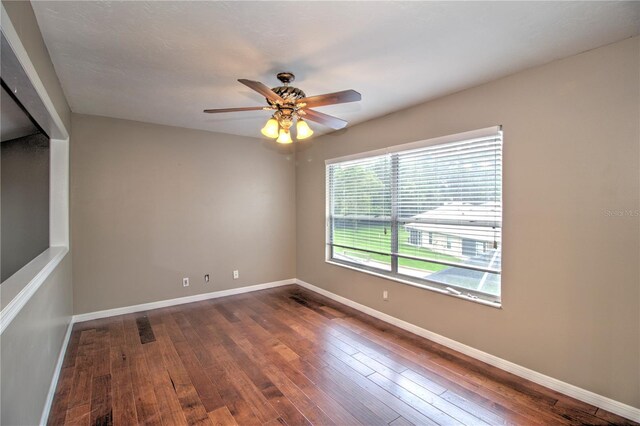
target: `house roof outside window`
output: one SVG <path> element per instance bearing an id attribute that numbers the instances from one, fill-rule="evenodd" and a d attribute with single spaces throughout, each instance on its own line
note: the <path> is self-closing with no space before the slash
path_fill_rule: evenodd
<path id="1" fill-rule="evenodd" d="M 500 205 L 495 202 L 490 202 L 479 204 L 452 202 L 412 217 L 410 222 L 405 225 L 405 229 L 426 232 L 431 232 L 468 239 L 491 242 L 499 241 L 501 236 L 501 228 Z"/>

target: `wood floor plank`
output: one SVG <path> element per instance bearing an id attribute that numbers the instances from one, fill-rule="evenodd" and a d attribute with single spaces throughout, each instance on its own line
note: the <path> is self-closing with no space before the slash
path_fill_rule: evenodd
<path id="1" fill-rule="evenodd" d="M 108 327 L 103 327 L 96 330 L 94 345 L 94 353 L 93 370 L 92 377 L 98 377 L 104 376 L 110 374 L 110 335 Z"/>
<path id="2" fill-rule="evenodd" d="M 456 382 L 456 376 L 450 376 L 445 373 L 441 376 L 433 372 L 418 369 L 419 373 L 415 372 L 410 369 L 401 374 L 417 383 L 422 384 L 424 379 L 430 382 L 435 382 L 443 386 L 447 386 L 447 391 L 444 395 L 451 393 L 459 398 L 478 407 L 484 408 L 505 419 L 508 424 L 520 424 L 541 425 L 545 423 L 536 416 L 537 410 L 528 408 L 515 403 L 507 398 L 490 390 L 484 390 L 474 385 L 462 380 Z M 424 378 L 429 376 L 429 380 Z"/>
<path id="3" fill-rule="evenodd" d="M 243 399 L 248 402 L 257 418 L 264 423 L 280 417 L 278 413 L 271 405 L 260 390 L 256 387 L 246 375 L 242 369 L 229 359 L 224 359 L 220 363 L 228 376 L 231 382 Z"/>
<path id="4" fill-rule="evenodd" d="M 247 401 L 242 397 L 232 383 L 225 370 L 221 367 L 210 367 L 204 371 L 212 381 L 215 382 L 221 396 L 226 406 L 236 422 L 240 425 L 258 425 L 262 424 Z"/>
<path id="5" fill-rule="evenodd" d="M 258 359 L 262 357 L 266 360 L 265 362 L 277 367 L 280 372 L 305 395 L 337 424 L 344 425 L 351 425 L 360 423 L 355 417 L 334 399 L 320 389 L 309 379 L 292 365 L 293 362 L 298 362 L 299 358 L 289 360 L 278 351 L 271 351 L 267 349 L 258 355 L 252 352 L 252 356 Z M 267 348 L 272 345 L 272 339 L 268 333 L 254 322 L 245 322 L 248 337 L 252 342 L 257 341 L 262 342 L 263 348 Z M 324 421 L 314 421 L 312 416 L 306 416 L 314 423 L 324 424 Z"/>
<path id="6" fill-rule="evenodd" d="M 318 369 L 307 362 L 302 360 L 292 362 L 296 369 L 300 371 L 314 383 L 318 387 L 326 393 L 332 395 L 359 423 L 367 425 L 383 425 L 396 418 L 396 416 L 392 419 L 386 419 L 381 418 L 369 409 L 357 396 L 350 392 L 351 389 L 342 386 L 338 377 L 332 376 L 323 369 Z M 350 383 L 350 387 L 355 386 Z"/>
<path id="7" fill-rule="evenodd" d="M 286 315 L 281 317 L 283 322 L 293 330 L 314 344 L 315 350 L 315 354 L 331 355 L 350 365 L 353 368 L 365 376 L 373 373 L 373 370 L 350 356 L 358 352 L 355 348 L 332 336 L 323 334 L 322 331 L 316 325 L 308 323 L 306 327 L 300 325 L 300 316 L 290 317 Z M 275 300 L 271 299 L 273 303 L 278 304 Z"/>
<path id="8" fill-rule="evenodd" d="M 596 415 L 598 408 L 592 405 L 581 402 L 572 398 L 566 397 L 561 396 L 556 403 L 555 406 L 564 408 L 577 409 L 591 415 Z"/>
<path id="9" fill-rule="evenodd" d="M 215 426 L 238 426 L 238 424 L 235 420 L 228 408 L 225 406 L 221 407 L 208 413 L 211 423 Z"/>
<path id="10" fill-rule="evenodd" d="M 294 285 L 74 324 L 47 424 L 52 425 L 290 425 L 488 425 L 611 425 L 634 425 L 638 424 L 488 365 Z"/>
<path id="11" fill-rule="evenodd" d="M 92 384 L 91 415 L 90 425 L 103 426 L 113 426 L 112 402 L 111 403 L 112 388 L 111 374 L 101 375 L 102 376 L 93 377 Z M 108 361 L 106 365 L 110 365 Z"/>
<path id="12" fill-rule="evenodd" d="M 238 424 L 243 425 L 256 425 L 261 424 L 249 402 L 241 395 L 232 383 L 232 379 L 225 370 L 219 360 L 225 356 L 221 352 L 219 336 L 217 332 L 212 332 L 208 322 L 199 320 L 199 315 L 187 315 L 189 322 L 193 328 L 194 334 L 189 337 L 198 345 L 201 345 L 208 354 L 207 357 L 212 360 L 209 367 L 204 368 L 204 372 L 215 387 L 221 398 Z M 196 312 L 203 313 L 203 308 L 197 308 Z"/>
<path id="13" fill-rule="evenodd" d="M 424 425 L 437 425 L 438 423 L 433 419 L 409 405 L 387 390 L 384 389 L 368 379 L 357 379 L 355 383 L 374 397 L 379 401 L 382 401 L 397 413 L 397 415 L 392 421 L 396 418 L 402 416 L 406 418 L 415 424 Z M 335 368 L 342 368 L 341 373 L 347 378 L 355 374 L 344 366 L 336 365 Z"/>
<path id="14" fill-rule="evenodd" d="M 191 315 L 187 318 L 186 313 L 179 312 L 172 315 L 181 330 L 184 337 L 198 361 L 199 365 L 203 368 L 207 368 L 213 366 L 215 362 L 213 356 L 206 348 L 202 342 L 195 328 L 204 324 L 200 319 L 200 315 Z"/>
<path id="15" fill-rule="evenodd" d="M 95 346 L 94 341 L 96 337 L 96 333 L 95 329 L 80 331 L 80 338 L 75 367 L 74 378 L 69 398 L 68 409 L 73 408 L 79 405 L 90 405 L 91 397 L 91 383 L 93 375 L 93 370 Z"/>
<path id="16" fill-rule="evenodd" d="M 265 354 L 269 348 L 261 347 L 254 339 L 253 343 L 244 338 L 237 338 L 236 343 L 246 354 L 258 363 L 260 367 L 271 381 L 280 391 L 283 395 L 287 397 L 306 419 L 313 424 L 326 425 L 334 424 L 333 420 L 308 398 L 282 371 L 279 367 L 282 364 L 275 364 L 271 362 Z M 292 423 L 284 414 L 283 417 L 287 423 Z"/>
<path id="17" fill-rule="evenodd" d="M 263 298 L 255 298 L 254 302 L 262 303 L 268 308 L 279 307 L 292 314 L 283 316 L 282 317 L 292 329 L 311 340 L 316 341 L 320 338 L 323 343 L 330 344 L 334 347 L 350 355 L 357 354 L 358 350 L 333 336 L 324 332 L 326 325 L 332 323 L 324 317 L 319 317 L 312 312 L 301 308 L 300 306 L 280 297 L 268 296 Z M 275 312 L 279 311 L 276 308 Z"/>
<path id="18" fill-rule="evenodd" d="M 609 412 L 603 409 L 599 408 L 595 412 L 596 417 L 607 421 L 611 424 L 625 426 L 638 425 L 638 423 L 632 421 L 624 418 L 620 416 Z"/>
<path id="19" fill-rule="evenodd" d="M 403 417 L 399 417 L 389 424 L 391 426 L 413 426 L 413 424 Z"/>
<path id="20" fill-rule="evenodd" d="M 371 359 L 359 353 L 353 356 L 376 370 L 377 375 L 370 375 L 369 378 L 384 388 L 395 387 L 400 387 L 423 400 L 429 404 L 439 409 L 459 421 L 466 424 L 489 424 L 482 417 L 473 415 L 475 410 L 465 410 L 440 397 L 447 389 L 430 381 L 424 381 L 428 387 L 424 387 L 420 384 L 412 381 L 406 377 L 395 373 L 394 371 Z M 503 423 L 502 419 L 497 416 L 491 416 L 493 422 L 499 418 L 499 423 Z"/>
<path id="21" fill-rule="evenodd" d="M 188 424 L 176 391 L 174 383 L 164 365 L 164 361 L 159 342 L 154 342 L 145 345 L 143 349 L 149 368 L 150 377 L 158 403 L 158 408 L 163 424 L 168 425 L 184 425 Z"/>
<path id="22" fill-rule="evenodd" d="M 91 411 L 90 402 L 76 405 L 68 409 L 66 414 L 65 421 L 65 426 L 86 426 L 90 425 L 91 417 Z"/>
<path id="23" fill-rule="evenodd" d="M 207 376 L 202 374 L 203 367 L 198 360 L 191 348 L 190 344 L 186 342 L 177 342 L 175 346 L 179 356 L 200 399 L 207 413 L 213 411 L 224 406 L 224 403 L 215 386 Z"/>
<path id="24" fill-rule="evenodd" d="M 112 346 L 110 353 L 110 361 L 112 376 L 112 407 L 113 421 L 115 425 L 137 424 L 138 423 L 130 369 L 129 367 L 130 357 L 127 346 Z M 122 332 L 121 338 L 115 338 L 112 342 L 121 344 L 124 343 L 124 332 L 121 321 L 118 327 Z M 120 331 L 115 332 L 120 336 Z"/>
<path id="25" fill-rule="evenodd" d="M 254 414 L 261 422 L 265 423 L 279 417 L 278 413 L 274 409 L 266 398 L 236 362 L 226 349 L 220 343 L 211 348 L 218 365 L 223 369 L 239 395 L 249 404 Z M 217 328 L 211 327 L 207 327 L 210 334 L 222 336 L 222 334 Z"/>
<path id="26" fill-rule="evenodd" d="M 400 375 L 390 376 L 385 376 L 377 373 L 380 377 L 373 375 L 368 377 L 376 383 L 382 382 L 386 383 L 386 386 L 399 386 L 405 390 L 416 396 L 438 409 L 464 424 L 491 424 L 485 420 L 480 416 L 476 416 L 473 410 L 465 410 L 447 400 L 414 382 Z"/>
<path id="27" fill-rule="evenodd" d="M 484 406 L 465 399 L 453 392 L 448 391 L 439 395 L 439 396 L 453 405 L 482 420 L 483 422 L 494 425 L 502 425 L 512 423 L 503 417 L 484 407 Z"/>
<path id="28" fill-rule="evenodd" d="M 457 418 L 456 413 L 449 412 L 445 412 L 441 410 L 433 404 L 434 400 L 425 401 L 425 400 L 388 379 L 378 373 L 375 373 L 367 378 L 372 381 L 382 388 L 421 413 L 443 426 L 450 425 L 462 425 L 464 420 L 469 424 L 484 424 L 481 420 L 468 414 L 461 419 Z"/>
<path id="29" fill-rule="evenodd" d="M 230 323 L 225 323 L 227 317 L 219 317 L 217 322 L 226 333 L 222 338 L 225 345 L 230 354 L 253 383 L 262 393 L 267 400 L 284 421 L 290 424 L 302 425 L 310 423 L 271 380 L 261 367 L 256 364 L 237 344 L 231 336 L 234 335 L 234 324 L 238 326 L 242 322 L 234 312 L 233 317 L 238 320 Z"/>
<path id="30" fill-rule="evenodd" d="M 133 392 L 135 399 L 136 414 L 139 422 L 148 425 L 162 425 L 159 407 L 153 387 L 149 380 L 150 374 L 143 354 L 141 350 L 132 351 L 131 358 L 131 377 Z"/>
<path id="31" fill-rule="evenodd" d="M 264 306 L 258 304 L 250 306 L 254 313 L 250 318 L 284 344 L 289 347 L 296 347 L 295 351 L 299 356 L 309 360 L 313 360 L 318 365 L 326 366 L 326 364 L 318 355 L 312 342 L 302 336 L 282 322 L 280 318 Z"/>
<path id="32" fill-rule="evenodd" d="M 127 350 L 129 357 L 129 366 L 133 393 L 135 401 L 136 415 L 139 423 L 147 425 L 162 425 L 159 406 L 150 377 L 149 366 L 147 362 L 140 341 L 134 316 L 128 315 L 124 315 L 124 324 L 125 340 L 128 346 Z"/>
<path id="33" fill-rule="evenodd" d="M 176 395 L 188 424 L 210 424 L 207 412 L 189 375 L 176 349 L 176 345 L 187 341 L 182 338 L 182 334 L 176 335 L 178 342 L 173 342 L 173 335 L 169 336 L 164 327 L 158 327 L 155 334 L 156 340 L 162 354 L 163 364 L 169 376 Z"/>
<path id="34" fill-rule="evenodd" d="M 64 423 L 68 405 L 70 389 L 72 385 L 75 371 L 75 367 L 71 366 L 61 370 L 57 387 L 54 397 L 52 406 L 47 424 L 50 425 L 60 425 Z"/>

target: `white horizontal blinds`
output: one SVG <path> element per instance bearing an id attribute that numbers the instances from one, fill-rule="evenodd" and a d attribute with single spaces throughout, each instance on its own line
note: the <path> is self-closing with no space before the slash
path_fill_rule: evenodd
<path id="1" fill-rule="evenodd" d="M 467 289 L 499 295 L 499 283 L 502 217 L 501 187 L 502 177 L 502 139 L 499 132 L 492 136 L 422 148 L 398 153 L 398 166 L 397 173 L 398 189 L 399 255 L 400 273 L 411 274 L 416 270 L 425 272 L 424 278 Z"/>
<path id="2" fill-rule="evenodd" d="M 328 165 L 329 191 L 330 244 L 333 248 L 333 257 L 349 261 L 366 264 L 374 268 L 389 269 L 391 258 L 391 199 L 390 180 L 391 174 L 389 156 L 383 155 Z"/>

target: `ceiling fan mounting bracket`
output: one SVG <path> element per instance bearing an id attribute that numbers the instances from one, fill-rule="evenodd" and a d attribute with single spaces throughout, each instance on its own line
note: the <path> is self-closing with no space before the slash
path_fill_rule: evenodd
<path id="1" fill-rule="evenodd" d="M 285 86 L 294 81 L 295 79 L 295 75 L 291 72 L 281 72 L 277 74 L 278 81 L 279 79 Z"/>

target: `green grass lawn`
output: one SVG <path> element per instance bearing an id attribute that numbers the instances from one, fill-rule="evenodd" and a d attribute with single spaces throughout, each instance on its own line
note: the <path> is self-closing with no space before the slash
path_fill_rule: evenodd
<path id="1" fill-rule="evenodd" d="M 386 234 L 384 225 L 366 225 L 355 228 L 349 229 L 334 229 L 333 240 L 334 244 L 349 246 L 355 246 L 361 248 L 375 251 L 388 252 L 391 246 L 391 232 L 390 227 L 386 227 Z M 425 248 L 412 246 L 408 244 L 408 239 L 409 233 L 401 226 L 399 229 L 399 253 L 419 257 L 427 257 L 444 260 L 459 262 L 460 259 L 450 256 L 434 252 Z M 418 261 L 411 259 L 399 258 L 399 265 L 433 272 L 442 270 L 448 268 L 448 266 L 430 262 Z M 371 253 L 360 252 L 362 257 L 366 256 L 370 259 L 389 264 L 390 262 L 390 256 L 382 255 Z M 345 255 L 356 256 L 359 254 L 353 250 L 336 247 L 334 249 L 335 253 Z"/>

